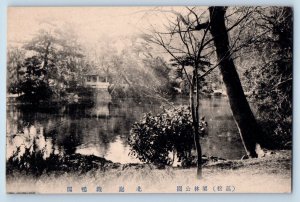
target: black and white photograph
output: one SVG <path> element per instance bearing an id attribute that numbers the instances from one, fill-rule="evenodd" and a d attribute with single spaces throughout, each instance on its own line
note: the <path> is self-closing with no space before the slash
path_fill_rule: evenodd
<path id="1" fill-rule="evenodd" d="M 275 6 L 255 6 L 208 6 L 58 7 L 7 7 L 6 121 L 6 192 L 11 194 L 18 193 L 43 194 L 96 194 L 115 193 L 119 194 L 168 193 L 184 194 L 227 193 L 292 193 L 293 99 L 293 7 Z"/>

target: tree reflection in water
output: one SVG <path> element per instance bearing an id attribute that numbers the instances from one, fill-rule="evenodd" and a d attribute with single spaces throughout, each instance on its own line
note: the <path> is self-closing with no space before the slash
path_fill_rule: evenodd
<path id="1" fill-rule="evenodd" d="M 72 155 L 97 156 L 114 162 L 127 163 L 134 163 L 139 161 L 128 155 L 129 151 L 129 147 L 127 142 L 131 125 L 142 118 L 144 112 L 158 113 L 161 109 L 159 104 L 155 104 L 137 103 L 129 99 L 127 100 L 113 100 L 112 103 L 98 102 L 97 106 L 91 107 L 76 105 L 72 105 L 61 107 L 57 110 L 47 109 L 46 112 L 37 108 L 19 107 L 12 105 L 7 108 L 7 159 L 11 158 L 20 159 L 24 154 L 47 159 L 52 158 L 59 162 L 59 158 L 64 158 Z M 201 110 L 200 114 L 205 116 L 208 123 L 208 137 L 201 141 L 205 156 L 216 156 L 228 159 L 239 159 L 244 153 L 240 138 L 229 108 L 227 98 L 209 98 L 201 100 Z M 187 101 L 178 99 L 174 104 L 181 104 Z M 91 113 L 94 109 L 95 116 Z"/>

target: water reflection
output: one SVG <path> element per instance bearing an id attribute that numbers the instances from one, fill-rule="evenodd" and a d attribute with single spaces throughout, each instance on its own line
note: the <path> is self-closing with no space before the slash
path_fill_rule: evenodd
<path id="1" fill-rule="evenodd" d="M 45 112 L 34 109 L 28 109 L 11 105 L 7 109 L 7 159 L 18 151 L 19 158 L 28 149 L 33 153 L 40 150 L 43 154 L 43 158 L 47 158 L 52 153 L 61 155 L 72 154 L 93 155 L 105 158 L 114 162 L 126 163 L 139 161 L 128 155 L 130 149 L 127 142 L 131 125 L 136 121 L 140 120 L 144 113 L 151 111 L 154 113 L 160 112 L 160 104 L 138 104 L 129 99 L 125 101 L 115 100 L 111 102 L 99 102 L 96 106 L 89 108 L 78 105 L 71 105 L 58 110 L 45 113 Z M 228 102 L 225 98 L 211 98 L 201 100 L 200 114 L 205 116 L 208 123 L 208 128 L 209 136 L 201 140 L 204 154 L 210 156 L 216 156 L 229 159 L 239 159 L 244 153 L 240 138 L 232 117 Z M 175 104 L 186 104 L 188 99 L 177 99 Z"/>
<path id="2" fill-rule="evenodd" d="M 17 155 L 16 157 L 20 159 L 21 156 L 25 154 L 26 149 L 30 151 L 28 152 L 31 154 L 38 151 L 41 151 L 43 155 L 43 159 L 47 159 L 54 150 L 53 144 L 52 143 L 52 139 L 46 139 L 44 135 L 44 133 L 43 126 L 39 125 L 35 126 L 31 125 L 32 126 L 25 127 L 22 132 L 14 134 L 11 135 L 7 137 L 7 159 L 15 154 Z"/>

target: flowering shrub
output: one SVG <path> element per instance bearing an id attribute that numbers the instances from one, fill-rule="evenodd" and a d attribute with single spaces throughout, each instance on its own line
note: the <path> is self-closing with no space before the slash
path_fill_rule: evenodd
<path id="1" fill-rule="evenodd" d="M 164 109 L 163 112 L 154 116 L 150 113 L 145 114 L 140 122 L 134 124 L 130 132 L 129 143 L 131 147 L 130 155 L 133 155 L 143 162 L 152 163 L 156 165 L 172 165 L 176 154 L 179 161 L 186 166 L 189 166 L 193 158 L 191 154 L 192 149 L 194 149 L 194 133 L 192 125 L 192 117 L 188 106 L 180 106 L 172 109 Z M 203 132 L 205 122 L 203 120 L 200 124 L 200 132 Z"/>

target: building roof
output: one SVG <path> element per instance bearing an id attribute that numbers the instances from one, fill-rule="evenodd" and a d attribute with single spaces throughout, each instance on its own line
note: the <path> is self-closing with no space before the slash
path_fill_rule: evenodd
<path id="1" fill-rule="evenodd" d="M 84 74 L 84 76 L 107 76 L 107 75 L 106 71 L 105 73 L 103 69 L 94 69 Z"/>

